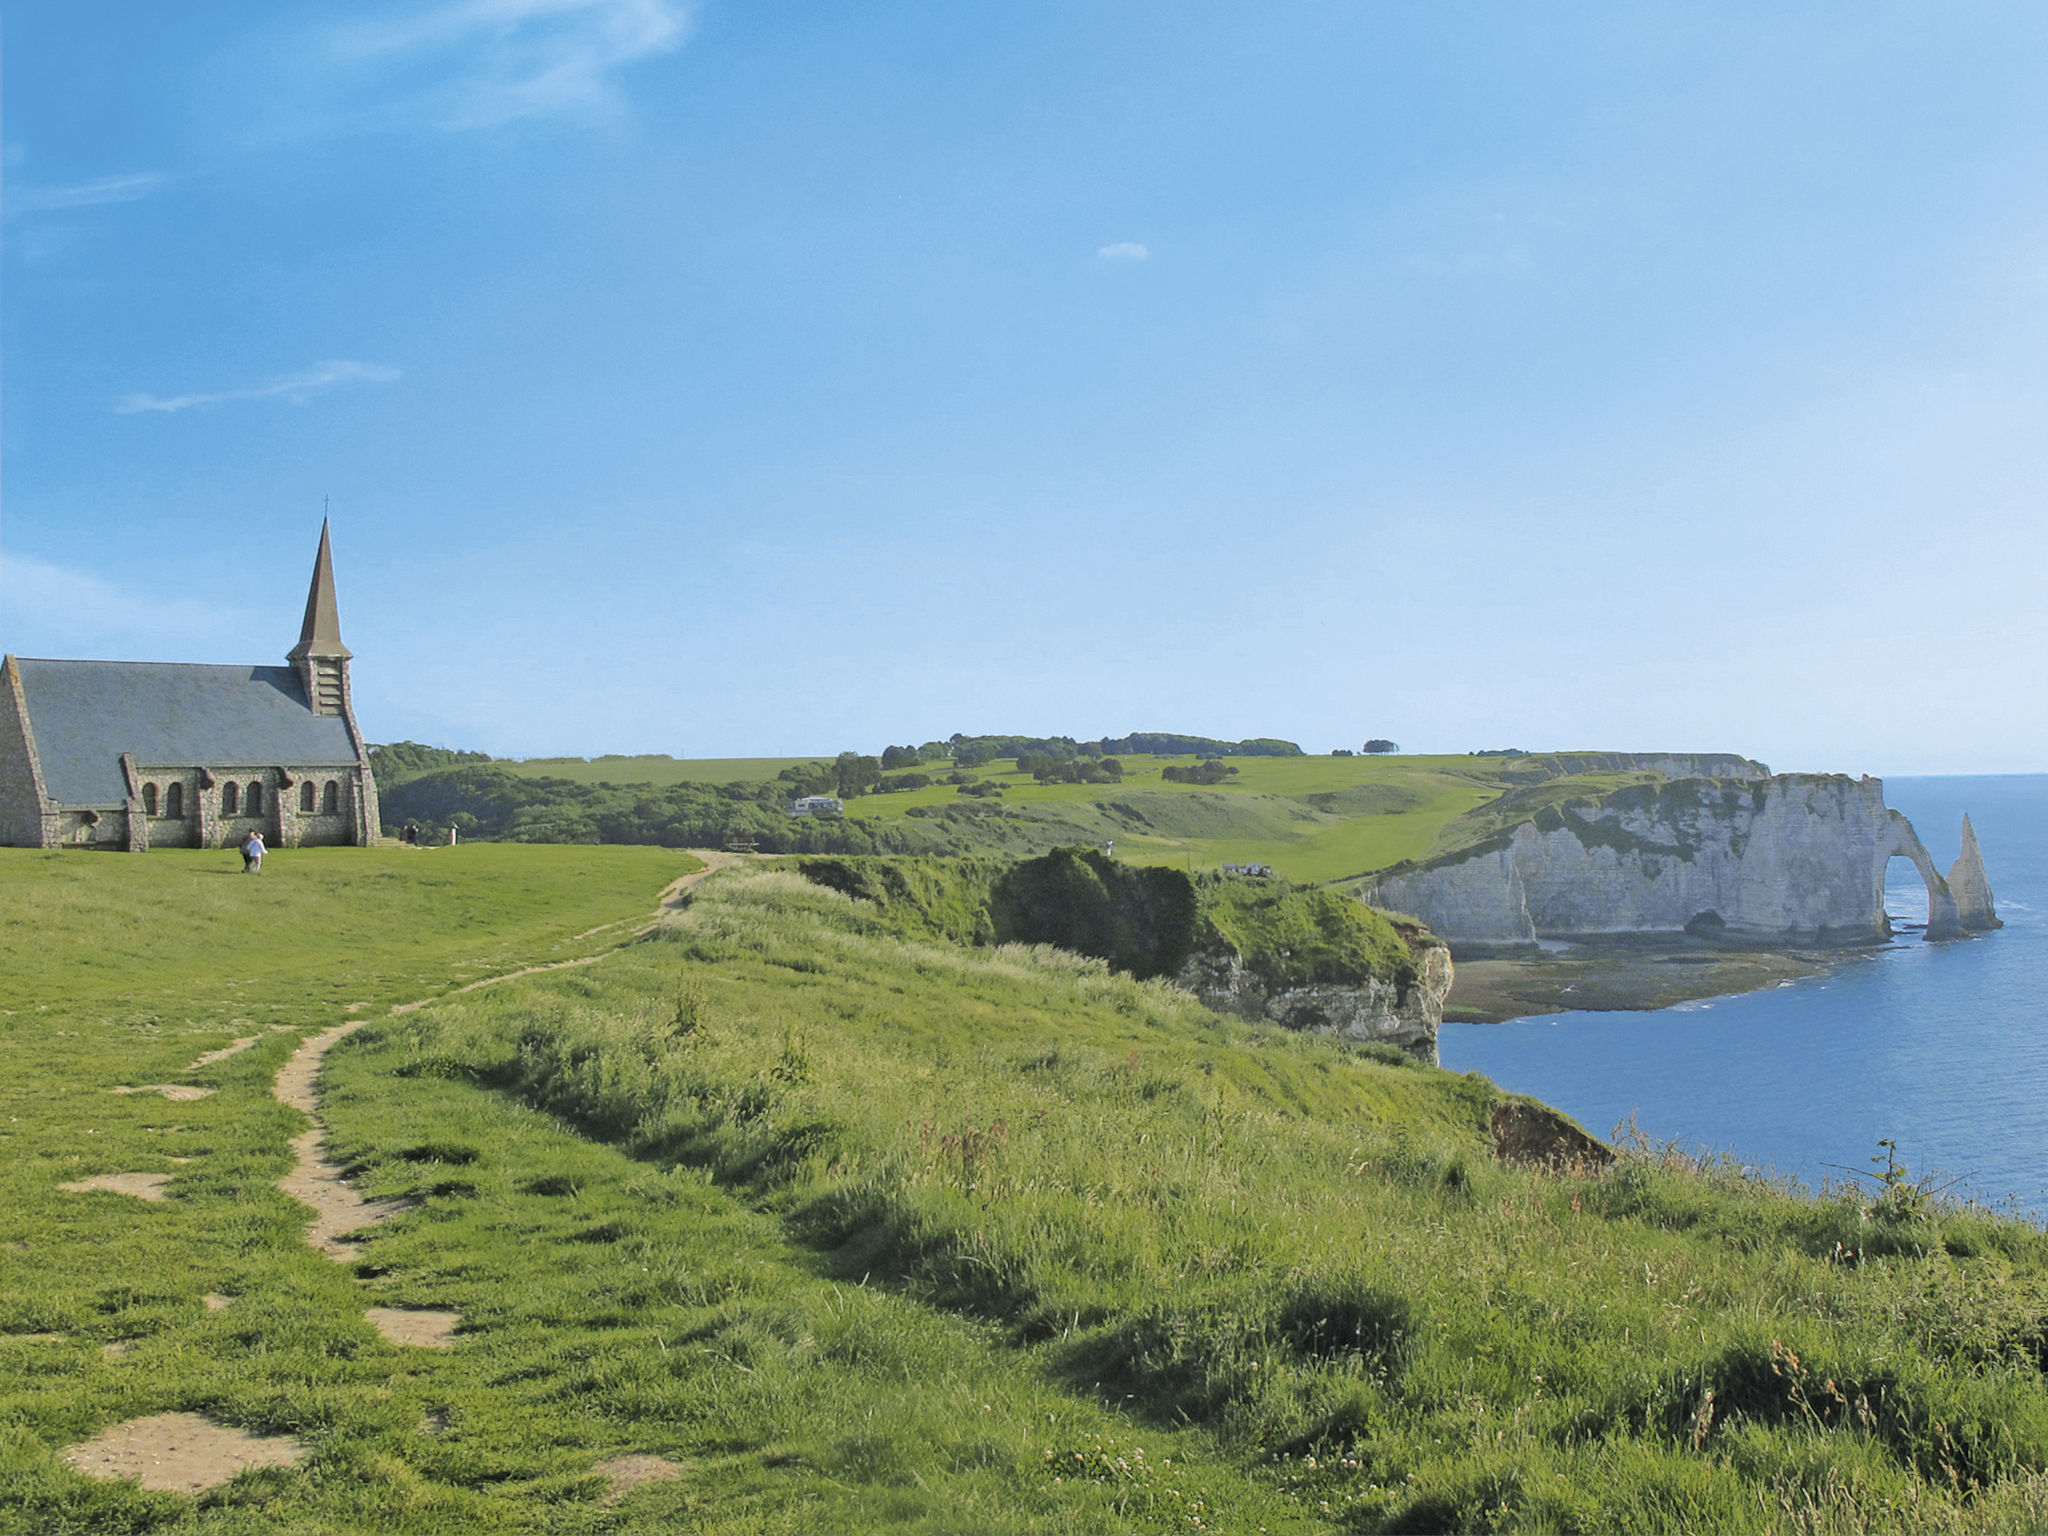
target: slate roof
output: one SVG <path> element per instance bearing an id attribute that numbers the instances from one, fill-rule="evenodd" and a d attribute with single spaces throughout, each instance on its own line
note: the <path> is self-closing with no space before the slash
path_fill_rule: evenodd
<path id="1" fill-rule="evenodd" d="M 297 672 L 288 667 L 116 662 L 15 658 L 47 794 L 56 805 L 120 806 L 128 794 L 118 758 L 129 752 L 141 766 L 355 766 L 356 754 L 342 717 L 311 712 Z"/>

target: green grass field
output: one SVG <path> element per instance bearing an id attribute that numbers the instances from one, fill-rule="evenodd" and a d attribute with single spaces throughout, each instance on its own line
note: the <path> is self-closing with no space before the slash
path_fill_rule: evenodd
<path id="1" fill-rule="evenodd" d="M 0 854 L 0 919 L 8 946 L 0 1025 L 0 1529 L 17 1531 L 882 1530 L 1940 1531 L 2038 1529 L 2048 1517 L 2048 1239 L 2035 1229 L 1930 1204 L 1913 1185 L 1813 1199 L 1646 1150 L 1601 1173 L 1539 1174 L 1494 1163 L 1485 1126 L 1497 1089 L 1371 1050 L 1219 1020 L 1174 991 L 1051 950 L 969 950 L 892 936 L 881 914 L 780 871 L 720 873 L 649 940 L 638 921 L 687 860 L 655 849 L 504 847 L 283 854 L 256 880 L 219 855 Z M 360 1002 L 374 1021 L 331 1054 L 324 1111 L 334 1150 L 366 1192 L 421 1202 L 363 1238 L 345 1267 L 304 1246 L 305 1213 L 274 1188 L 301 1120 L 268 1093 L 291 1043 Z M 178 1409 L 306 1440 L 312 1457 L 191 1499 L 86 1480 L 57 1451 L 129 1416 Z M 362 1319 L 371 1304 L 454 1308 L 465 1329 L 448 1352 L 388 1345 Z M 608 1502 L 596 1466 L 620 1452 L 664 1456 L 683 1474 Z M 163 1204 L 56 1186 L 113 1170 L 170 1174 Z M 458 994 L 478 974 L 611 949 L 600 962 Z M 111 1088 L 190 1081 L 218 1092 L 183 1104 Z M 198 1053 L 255 1034 L 256 1047 L 192 1072 Z"/>
<path id="2" fill-rule="evenodd" d="M 1202 871 L 1228 862 L 1263 861 L 1291 879 L 1322 882 L 1357 875 L 1425 854 L 1452 819 L 1499 796 L 1503 787 L 1484 760 L 1465 757 L 1248 757 L 1229 760 L 1240 772 L 1220 785 L 1199 787 L 1165 782 L 1163 768 L 1193 764 L 1196 758 L 1134 756 L 1123 760 L 1127 773 L 1121 785 L 1040 785 L 1013 768 L 980 776 L 1004 787 L 1003 806 L 1026 815 L 1051 811 L 1073 816 L 1077 831 L 1116 841 L 1118 857 Z M 962 799 L 951 785 L 861 798 L 847 804 L 848 816 L 885 821 L 905 817 L 913 807 L 957 804 Z"/>
<path id="3" fill-rule="evenodd" d="M 1548 760 L 1466 756 L 1246 757 L 1228 760 L 1237 772 L 1215 785 L 1168 783 L 1164 770 L 1193 765 L 1197 758 L 1132 755 L 1119 784 L 1040 785 L 1007 759 L 973 772 L 980 782 L 1001 787 L 1001 797 L 964 797 L 953 784 L 856 797 L 845 805 L 848 820 L 887 836 L 883 846 L 899 852 L 1037 854 L 1063 844 L 1114 844 L 1125 860 L 1204 872 L 1226 863 L 1261 862 L 1300 882 L 1341 882 L 1469 845 L 1564 799 L 1600 794 L 1656 776 L 1638 772 L 1593 772 L 1541 784 L 1516 783 Z M 660 818 L 635 802 L 636 789 L 763 781 L 800 759 L 672 759 L 660 757 L 616 757 L 497 764 L 525 778 L 557 777 L 616 790 L 606 819 L 587 815 L 566 833 L 578 837 L 621 836 L 658 840 Z M 694 823 L 692 836 L 716 842 L 721 834 L 715 821 Z M 565 835 L 558 817 L 548 835 Z M 761 824 L 743 830 L 766 836 Z"/>
<path id="4" fill-rule="evenodd" d="M 1218 786 L 1166 783 L 1163 768 L 1193 764 L 1196 758 L 1136 756 L 1124 759 L 1128 774 L 1118 785 L 1041 785 L 1002 762 L 976 774 L 1003 787 L 1001 802 L 967 800 L 951 785 L 859 797 L 847 803 L 847 815 L 855 821 L 932 834 L 931 851 L 965 851 L 966 847 L 1031 854 L 1061 843 L 1116 843 L 1120 858 L 1199 871 L 1230 862 L 1265 862 L 1292 878 L 1309 881 L 1343 880 L 1430 852 L 1459 817 L 1496 799 L 1508 785 L 1499 776 L 1500 760 L 1457 756 L 1236 758 L 1239 773 Z M 767 780 L 789 765 L 818 759 L 672 759 L 659 756 L 536 760 L 499 765 L 526 778 L 559 777 L 585 784 L 653 785 Z M 1000 815 L 967 828 L 919 820 L 919 813 L 965 805 Z"/>

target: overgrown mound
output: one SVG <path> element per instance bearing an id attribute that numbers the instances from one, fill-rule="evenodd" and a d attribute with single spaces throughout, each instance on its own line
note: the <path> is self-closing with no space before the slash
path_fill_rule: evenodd
<path id="1" fill-rule="evenodd" d="M 1417 923 L 1395 919 L 1331 890 L 1270 877 L 1256 880 L 1209 875 L 1195 880 L 1175 869 L 1124 864 L 1095 849 L 1068 847 L 1034 858 L 803 858 L 796 865 L 805 878 L 880 909 L 895 932 L 975 945 L 1009 943 L 1045 944 L 1111 962 L 1113 968 L 1141 978 L 1175 975 L 1194 953 L 1231 954 L 1270 986 L 1359 985 L 1378 979 L 1404 991 L 1418 976 L 1417 950 L 1441 943 Z"/>
<path id="2" fill-rule="evenodd" d="M 1013 861 L 983 858 L 904 860 L 866 859 L 804 859 L 797 866 L 808 880 L 887 909 L 901 931 L 922 931 L 958 942 L 1044 944 L 1110 962 L 1118 970 L 1142 978 L 1174 973 L 1187 960 L 1196 934 L 1196 902 L 1193 884 L 1185 874 L 1171 869 L 1124 865 L 1094 849 L 1061 848 L 1036 858 Z"/>
<path id="3" fill-rule="evenodd" d="M 1199 884 L 1200 923 L 1196 943 L 1202 949 L 1227 947 L 1239 954 L 1245 967 L 1273 987 L 1319 984 L 1360 985 L 1369 980 L 1393 981 L 1402 991 L 1417 978 L 1416 948 L 1441 944 L 1417 923 L 1400 924 L 1361 902 L 1323 887 L 1303 886 L 1272 878 L 1253 880 L 1212 875 Z"/>

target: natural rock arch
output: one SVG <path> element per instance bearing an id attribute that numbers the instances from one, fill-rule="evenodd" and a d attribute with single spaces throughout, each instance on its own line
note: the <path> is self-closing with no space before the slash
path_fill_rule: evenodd
<path id="1" fill-rule="evenodd" d="M 1913 863 L 1923 882 L 1928 896 L 1928 910 L 1925 937 L 1931 939 L 1956 937 L 1963 933 L 1953 893 L 1908 820 L 1896 810 L 1888 809 L 1885 833 L 1879 836 L 1873 873 L 1874 887 L 1879 911 L 1882 907 L 1886 867 L 1892 858 L 1903 857 Z"/>

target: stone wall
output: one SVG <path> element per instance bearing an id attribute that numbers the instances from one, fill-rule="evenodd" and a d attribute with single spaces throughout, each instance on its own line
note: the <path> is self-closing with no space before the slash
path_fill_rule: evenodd
<path id="1" fill-rule="evenodd" d="M 270 848 L 349 845 L 359 842 L 356 808 L 360 803 L 356 765 L 325 765 L 307 768 L 224 768 L 215 770 L 158 765 L 135 769 L 137 786 L 156 785 L 158 814 L 144 817 L 146 847 L 236 847 L 253 831 L 261 834 Z M 326 785 L 336 785 L 336 812 L 300 811 L 302 783 L 315 785 L 315 806 L 324 806 Z M 238 808 L 233 816 L 221 816 L 222 790 L 229 783 L 236 785 Z M 179 784 L 184 814 L 178 818 L 164 814 L 171 784 Z M 253 817 L 242 811 L 250 784 L 259 784 L 263 808 Z"/>
<path id="2" fill-rule="evenodd" d="M 9 656 L 0 675 L 0 844 L 19 846 L 47 846 L 56 834 L 56 828 L 46 824 L 40 778 L 27 728 L 25 708 L 16 671 Z"/>
<path id="3" fill-rule="evenodd" d="M 1929 889 L 1929 936 L 1960 932 L 1950 891 L 1905 818 L 1884 806 L 1880 780 L 1832 775 L 1781 775 L 1750 781 L 1699 779 L 1640 785 L 1545 810 L 1504 836 L 1444 859 L 1384 874 L 1363 893 L 1374 906 L 1411 913 L 1452 943 L 1534 943 L 1537 939 L 1708 930 L 1738 939 L 1852 943 L 1883 940 L 1890 932 L 1883 905 L 1884 864 L 1894 855 L 1913 859 Z"/>

